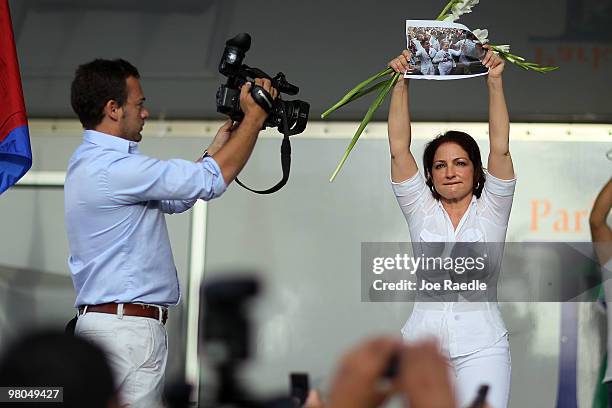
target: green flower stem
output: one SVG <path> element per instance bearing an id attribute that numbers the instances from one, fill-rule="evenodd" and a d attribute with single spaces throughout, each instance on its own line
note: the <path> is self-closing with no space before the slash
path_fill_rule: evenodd
<path id="1" fill-rule="evenodd" d="M 526 61 L 523 57 L 505 51 L 494 45 L 492 45 L 492 49 L 497 52 L 498 52 L 501 57 L 514 64 L 526 70 L 532 70 L 540 73 L 544 73 L 554 71 L 560 68 L 557 66 L 541 66 L 536 63 Z"/>
<path id="2" fill-rule="evenodd" d="M 459 1 L 457 0 L 450 0 L 444 8 L 436 18 L 436 20 L 440 21 L 444 19 L 449 10 L 451 10 L 454 5 Z"/>
<path id="3" fill-rule="evenodd" d="M 343 156 L 335 170 L 330 178 L 329 182 L 333 182 L 360 136 L 365 128 L 371 120 L 374 114 L 397 81 L 402 74 L 400 73 L 395 73 L 392 78 L 380 92 L 370 106 L 360 125 L 352 139 Z"/>
<path id="4" fill-rule="evenodd" d="M 361 90 L 352 96 L 347 100 L 342 102 L 342 101 L 338 102 L 333 108 L 332 112 L 331 107 L 325 114 L 327 117 L 329 114 L 345 105 L 354 101 L 359 98 L 368 94 L 374 91 L 378 91 L 388 84 L 392 79 L 388 79 L 377 83 L 363 90 Z"/>
<path id="5" fill-rule="evenodd" d="M 340 107 L 344 105 L 356 94 L 363 88 L 367 86 L 374 81 L 393 72 L 393 68 L 388 67 L 371 77 L 360 83 L 352 89 L 342 98 L 334 105 L 322 114 L 321 117 L 323 119 L 331 113 Z"/>

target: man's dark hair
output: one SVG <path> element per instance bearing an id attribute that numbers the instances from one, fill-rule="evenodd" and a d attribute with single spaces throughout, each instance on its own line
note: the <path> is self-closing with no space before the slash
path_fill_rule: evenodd
<path id="1" fill-rule="evenodd" d="M 119 106 L 123 106 L 127 99 L 127 92 L 126 79 L 131 76 L 140 79 L 139 71 L 130 63 L 122 59 L 109 60 L 101 59 L 96 59 L 88 63 L 78 66 L 71 87 L 71 106 L 85 129 L 93 129 L 103 120 L 103 108 L 109 100 L 115 100 Z"/>
<path id="2" fill-rule="evenodd" d="M 107 408 L 116 396 L 114 382 L 110 366 L 102 350 L 95 345 L 84 339 L 67 335 L 62 332 L 50 331 L 45 331 L 26 335 L 9 346 L 0 358 L 0 386 L 21 387 L 63 387 L 63 407 L 78 408 L 86 407 L 91 408 Z M 35 406 L 25 403 L 24 406 Z"/>
<path id="3" fill-rule="evenodd" d="M 431 191 L 435 199 L 439 200 L 441 197 L 434 187 L 432 176 L 434 157 L 437 150 L 443 143 L 455 143 L 462 147 L 468 154 L 469 159 L 473 164 L 474 169 L 473 190 L 473 194 L 479 199 L 485 182 L 485 176 L 482 164 L 480 152 L 478 145 L 474 139 L 469 134 L 458 131 L 450 131 L 438 136 L 427 144 L 423 156 L 423 166 L 426 179 L 426 183 Z"/>

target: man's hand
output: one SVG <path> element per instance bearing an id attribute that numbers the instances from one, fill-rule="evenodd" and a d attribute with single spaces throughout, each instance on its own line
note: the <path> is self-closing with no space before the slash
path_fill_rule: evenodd
<path id="1" fill-rule="evenodd" d="M 325 408 L 325 405 L 322 399 L 318 390 L 314 389 L 310 389 L 306 400 L 303 406 L 303 408 Z"/>
<path id="2" fill-rule="evenodd" d="M 437 344 L 433 341 L 428 341 L 407 346 L 402 354 L 400 372 L 399 386 L 410 408 L 457 408 L 449 376 L 449 366 L 446 358 L 440 354 Z"/>
<path id="3" fill-rule="evenodd" d="M 235 125 L 231 119 L 228 119 L 219 129 L 216 135 L 211 144 L 207 149 L 207 150 L 210 155 L 214 155 L 220 148 L 224 146 L 231 136 L 231 132 L 235 129 Z"/>
<path id="4" fill-rule="evenodd" d="M 482 47 L 488 50 L 485 56 L 482 61 L 482 63 L 485 67 L 489 68 L 488 79 L 501 79 L 505 64 L 504 60 L 491 49 L 490 45 L 487 44 Z"/>
<path id="5" fill-rule="evenodd" d="M 400 351 L 402 347 L 400 339 L 381 337 L 366 342 L 359 345 L 344 356 L 336 373 L 330 393 L 329 408 L 374 408 L 383 403 L 392 392 L 390 388 L 382 389 L 379 384 L 393 354 Z"/>
<path id="6" fill-rule="evenodd" d="M 263 123 L 269 114 L 260 106 L 255 102 L 250 93 L 252 86 L 249 81 L 242 86 L 240 96 L 240 106 L 245 115 L 245 119 L 259 121 L 260 121 L 263 126 Z M 274 100 L 278 96 L 278 91 L 271 85 L 271 81 L 269 79 L 259 78 L 255 78 L 255 84 L 261 87 L 271 95 Z"/>
<path id="7" fill-rule="evenodd" d="M 250 94 L 252 85 L 246 82 L 242 87 L 240 93 L 240 106 L 245 115 L 243 119 L 236 128 L 231 130 L 231 134 L 226 141 L 223 147 L 217 151 L 214 158 L 221 170 L 226 185 L 232 182 L 245 165 L 255 145 L 258 136 L 268 115 L 266 111 L 257 104 Z M 267 79 L 256 78 L 254 83 L 270 93 L 273 99 L 277 97 L 278 93 L 271 85 L 271 81 Z"/>
<path id="8" fill-rule="evenodd" d="M 247 83 L 241 88 L 240 99 L 241 108 L 246 116 L 253 117 L 258 120 L 265 120 L 267 114 L 254 100 L 250 94 L 251 84 Z M 231 136 L 232 132 L 238 127 L 238 123 L 233 123 L 231 119 L 228 119 L 219 129 L 213 141 L 207 150 L 210 155 L 214 155 L 220 148 L 224 146 Z M 256 79 L 255 82 L 258 85 L 263 87 L 275 99 L 278 93 L 276 89 L 271 86 L 270 80 L 266 79 Z"/>

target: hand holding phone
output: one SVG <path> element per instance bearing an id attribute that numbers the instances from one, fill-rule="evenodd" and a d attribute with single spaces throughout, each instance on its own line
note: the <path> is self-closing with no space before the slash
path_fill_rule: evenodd
<path id="1" fill-rule="evenodd" d="M 485 384 L 486 385 L 481 385 L 479 389 L 476 397 L 472 404 L 468 407 L 471 408 L 485 408 L 486 406 L 486 398 L 489 390 L 489 386 Z"/>

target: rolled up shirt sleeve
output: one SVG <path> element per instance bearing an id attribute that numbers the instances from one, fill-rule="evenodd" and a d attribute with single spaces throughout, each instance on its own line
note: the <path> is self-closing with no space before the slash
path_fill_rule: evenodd
<path id="1" fill-rule="evenodd" d="M 412 241 L 417 241 L 421 230 L 422 230 L 424 221 L 435 203 L 435 200 L 426 184 L 424 176 L 418 171 L 414 176 L 400 183 L 391 182 L 392 186 L 394 192 L 401 210 L 407 222 L 410 232 Z"/>
<path id="2" fill-rule="evenodd" d="M 505 180 L 494 177 L 490 173 L 486 173 L 486 179 L 481 197 L 484 207 L 482 211 L 482 215 L 498 225 L 507 226 L 510 216 L 517 178 Z"/>
<path id="3" fill-rule="evenodd" d="M 487 172 L 486 175 L 486 179 L 484 187 L 484 190 L 494 195 L 502 197 L 506 196 L 513 196 L 514 194 L 516 183 L 516 178 L 506 180 L 498 178 L 494 176 Z"/>
<path id="4" fill-rule="evenodd" d="M 168 214 L 181 213 L 189 209 L 194 206 L 197 200 L 160 200 L 161 205 L 161 209 L 164 213 Z"/>
<path id="5" fill-rule="evenodd" d="M 210 200 L 220 196 L 224 193 L 227 187 L 218 165 L 212 158 L 208 157 L 201 162 L 196 163 L 181 159 L 161 160 L 138 154 L 123 157 L 110 163 L 101 182 L 106 185 L 107 193 L 113 200 L 122 203 L 131 203 L 154 200 L 162 201 L 162 211 L 167 212 L 181 212 L 191 207 L 197 199 Z"/>
<path id="6" fill-rule="evenodd" d="M 211 156 L 207 157 L 201 162 L 205 169 L 210 172 L 214 176 L 212 189 L 213 195 L 210 199 L 216 198 L 223 194 L 226 191 L 227 187 L 219 166 Z"/>
<path id="7" fill-rule="evenodd" d="M 400 183 L 391 182 L 393 190 L 402 211 L 410 226 L 415 219 L 415 217 L 419 218 L 418 212 L 426 205 L 428 201 L 432 201 L 433 199 L 425 182 L 424 176 L 418 171 L 414 176 Z"/>
<path id="8" fill-rule="evenodd" d="M 161 209 L 163 212 L 168 214 L 181 213 L 189 209 L 195 205 L 197 199 L 190 200 L 161 200 Z M 213 186 L 213 192 L 215 195 L 209 199 L 218 197 L 227 189 L 222 175 L 215 180 L 217 184 Z M 217 171 L 215 174 L 221 175 L 220 169 L 217 163 L 211 157 L 207 157 L 201 163 L 205 166 L 212 167 L 213 172 Z M 210 163 L 204 164 L 205 161 L 210 161 Z"/>

